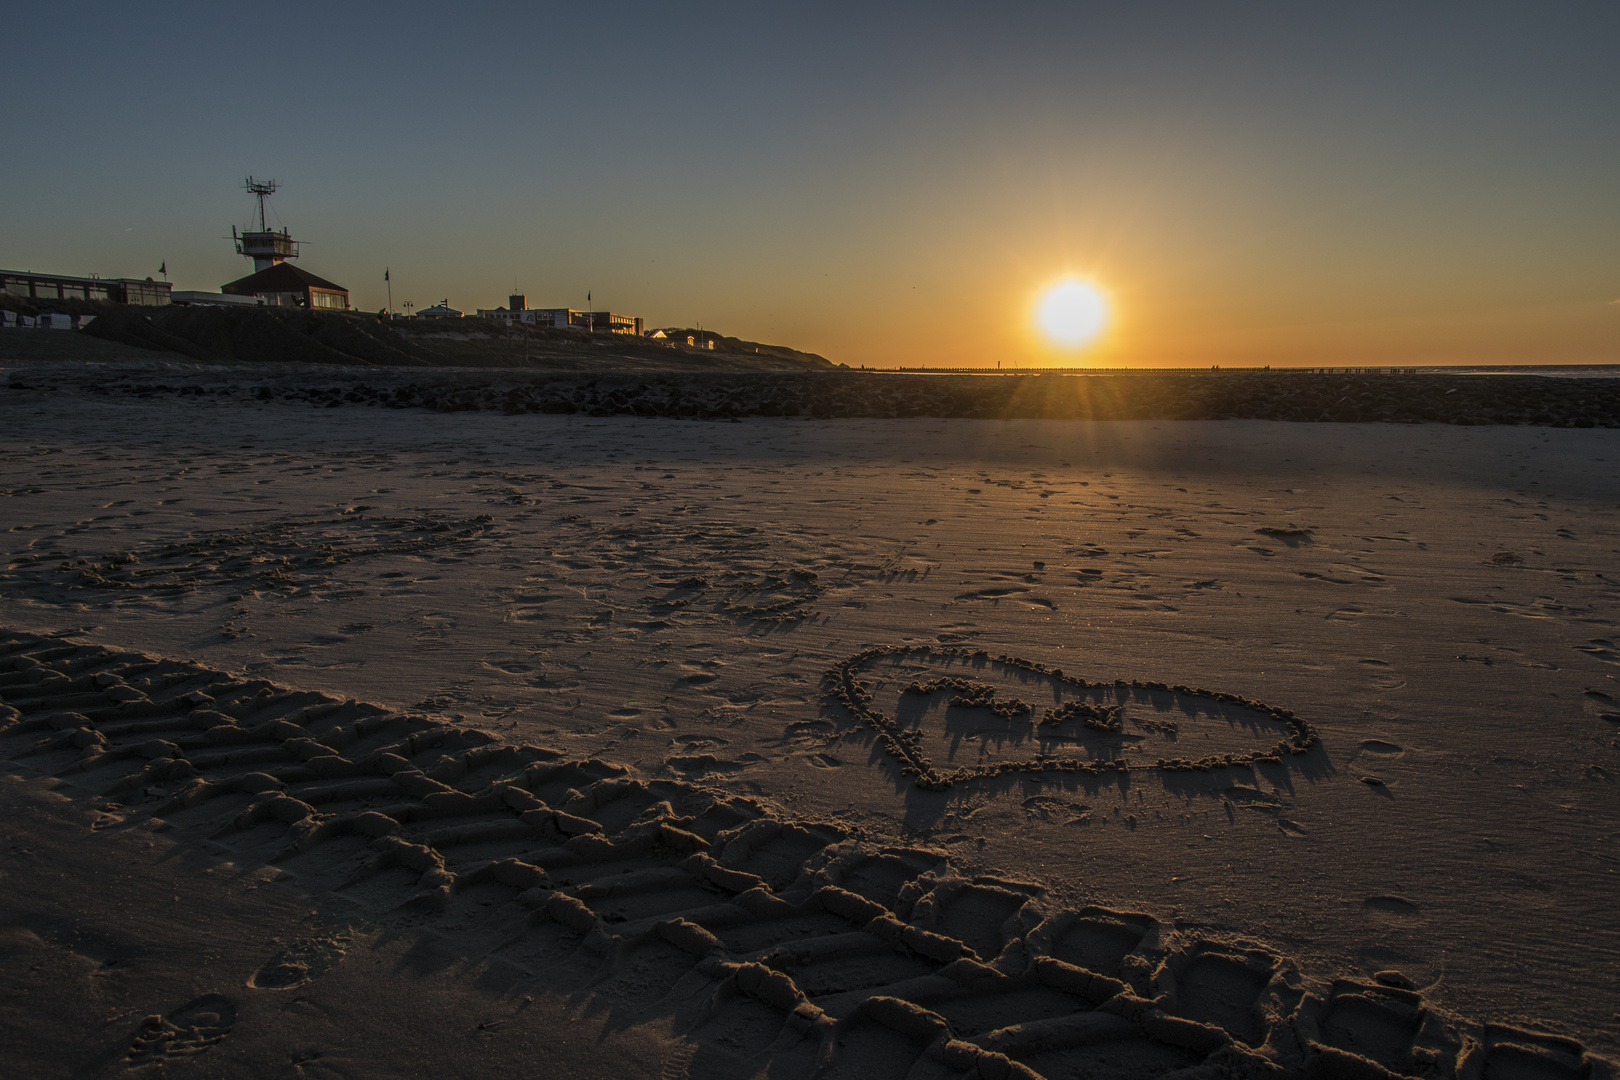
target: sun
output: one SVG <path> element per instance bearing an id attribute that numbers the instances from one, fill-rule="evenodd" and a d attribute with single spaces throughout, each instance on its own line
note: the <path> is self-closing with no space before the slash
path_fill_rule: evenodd
<path id="1" fill-rule="evenodd" d="M 1035 310 L 1035 323 L 1049 343 L 1058 348 L 1076 349 L 1094 340 L 1107 325 L 1109 314 L 1107 300 L 1097 287 L 1088 282 L 1067 278 L 1050 287 L 1041 295 Z"/>

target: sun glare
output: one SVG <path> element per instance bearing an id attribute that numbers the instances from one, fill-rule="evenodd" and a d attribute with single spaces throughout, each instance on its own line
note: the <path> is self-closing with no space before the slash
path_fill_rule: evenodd
<path id="1" fill-rule="evenodd" d="M 1051 286 L 1041 297 L 1036 307 L 1035 320 L 1040 331 L 1051 345 L 1073 350 L 1091 342 L 1103 331 L 1108 319 L 1108 304 L 1102 293 L 1091 283 L 1070 279 Z"/>

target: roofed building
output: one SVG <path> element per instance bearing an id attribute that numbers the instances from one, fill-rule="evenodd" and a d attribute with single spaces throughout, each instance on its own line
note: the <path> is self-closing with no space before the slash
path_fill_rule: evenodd
<path id="1" fill-rule="evenodd" d="M 331 311 L 349 309 L 349 294 L 345 288 L 286 262 L 276 262 L 268 268 L 221 286 L 221 293 L 263 297 L 267 306 L 292 307 Z"/>
<path id="2" fill-rule="evenodd" d="M 147 279 L 81 277 L 13 271 L 0 271 L 0 290 L 10 296 L 37 301 L 68 300 L 101 301 L 153 306 L 170 304 L 171 299 L 170 283 Z"/>
<path id="3" fill-rule="evenodd" d="M 509 296 L 509 307 L 476 310 L 478 317 L 517 322 L 539 327 L 580 329 L 589 331 L 634 334 L 639 336 L 642 332 L 643 319 L 606 311 L 588 311 L 568 308 L 546 309 L 531 309 L 526 306 L 526 297 L 520 294 Z"/>
<path id="4" fill-rule="evenodd" d="M 275 231 L 267 225 L 265 199 L 277 189 L 276 181 L 259 182 L 249 177 L 243 187 L 257 199 L 258 226 L 239 233 L 233 225 L 232 232 L 237 253 L 254 260 L 255 273 L 220 286 L 222 295 L 260 297 L 266 306 L 300 308 L 325 311 L 349 310 L 349 293 L 345 288 L 284 261 L 299 256 L 299 246 L 286 229 Z"/>

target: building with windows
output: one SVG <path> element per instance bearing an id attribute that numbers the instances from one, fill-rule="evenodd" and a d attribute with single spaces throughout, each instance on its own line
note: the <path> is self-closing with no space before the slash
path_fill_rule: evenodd
<path id="1" fill-rule="evenodd" d="M 312 310 L 341 311 L 349 309 L 349 294 L 345 288 L 284 261 L 275 263 L 268 268 L 220 286 L 223 294 L 263 297 L 267 306 L 304 308 Z"/>
<path id="2" fill-rule="evenodd" d="M 166 305 L 171 302 L 171 287 L 169 283 L 147 279 L 80 277 L 13 271 L 0 271 L 0 291 L 10 296 L 35 301 L 84 300 L 156 306 Z"/>
<path id="3" fill-rule="evenodd" d="M 285 260 L 299 257 L 299 246 L 286 229 L 274 230 L 267 225 L 265 200 L 278 189 L 275 181 L 258 182 L 249 176 L 243 187 L 257 199 L 257 229 L 251 226 L 240 232 L 232 226 L 232 237 L 236 252 L 253 261 L 255 273 L 220 286 L 222 295 L 261 298 L 266 306 L 300 308 L 323 311 L 344 311 L 349 309 L 349 294 L 345 288 L 293 265 Z"/>
<path id="4" fill-rule="evenodd" d="M 587 311 L 569 308 L 551 309 L 531 309 L 526 306 L 526 295 L 516 294 L 509 297 L 509 306 L 495 309 L 478 309 L 477 317 L 520 322 L 538 327 L 567 328 L 598 332 L 642 334 L 643 319 L 606 311 Z"/>

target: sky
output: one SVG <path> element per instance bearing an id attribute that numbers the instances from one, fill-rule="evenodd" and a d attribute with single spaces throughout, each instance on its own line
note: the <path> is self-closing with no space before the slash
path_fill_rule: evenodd
<path id="1" fill-rule="evenodd" d="M 143 278 L 165 264 L 176 289 L 213 289 L 252 270 L 228 238 L 253 215 L 243 178 L 276 179 L 271 220 L 305 243 L 300 266 L 346 286 L 358 308 L 393 306 L 498 307 L 516 287 L 535 307 L 593 307 L 817 352 L 850 366 L 1137 366 L 1620 363 L 1620 3 L 1602 2 L 1077 0 L 1061 3 L 536 3 L 22 4 L 4 0 L 6 148 L 0 155 L 0 267 Z M 1055 348 L 1033 319 L 1044 289 L 1068 279 L 1093 283 L 1109 302 L 1103 334 L 1078 348 Z"/>

